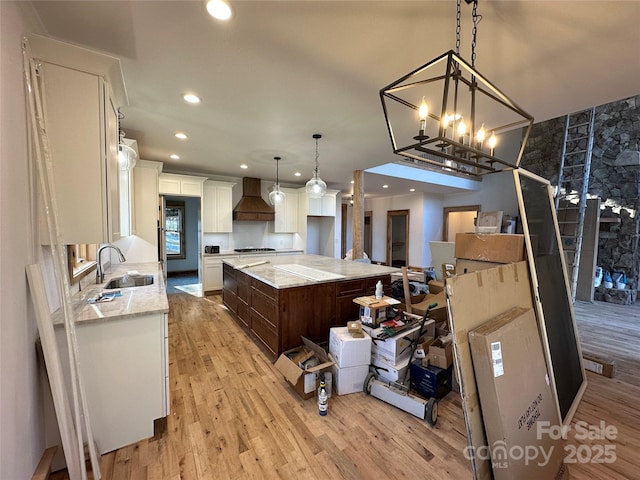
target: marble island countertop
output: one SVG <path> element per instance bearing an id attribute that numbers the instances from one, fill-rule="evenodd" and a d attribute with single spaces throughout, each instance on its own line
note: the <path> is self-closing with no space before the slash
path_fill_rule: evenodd
<path id="1" fill-rule="evenodd" d="M 357 262 L 316 255 L 261 256 L 253 254 L 249 260 L 245 257 L 224 259 L 223 262 L 275 288 L 281 289 L 326 282 L 357 279 L 400 272 L 399 268 Z"/>
<path id="2" fill-rule="evenodd" d="M 167 313 L 169 309 L 162 269 L 158 262 L 142 263 L 126 263 L 110 266 L 105 269 L 105 281 L 101 284 L 91 284 L 81 291 L 72 296 L 71 300 L 75 319 L 77 324 L 135 317 L 156 313 Z M 152 285 L 104 290 L 104 286 L 113 278 L 127 274 L 127 272 L 136 272 L 142 275 L 153 275 L 154 279 Z M 116 291 L 120 291 L 122 296 L 117 296 L 111 301 L 105 302 L 89 303 L 89 299 L 94 298 L 101 293 L 107 294 Z M 63 311 L 62 306 L 52 314 L 54 325 L 60 325 L 64 323 Z"/>
<path id="3" fill-rule="evenodd" d="M 275 249 L 271 251 L 265 252 L 251 251 L 253 252 L 240 252 L 233 250 L 225 250 L 218 253 L 201 253 L 205 257 L 209 257 L 232 256 L 232 255 L 239 256 L 245 256 L 247 255 L 252 256 L 261 255 L 296 254 L 302 254 L 304 251 L 300 249 L 287 248 L 283 249 Z"/>

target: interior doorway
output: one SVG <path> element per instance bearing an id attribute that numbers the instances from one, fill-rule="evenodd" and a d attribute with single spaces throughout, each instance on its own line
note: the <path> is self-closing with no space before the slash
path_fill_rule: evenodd
<path id="1" fill-rule="evenodd" d="M 454 242 L 457 233 L 473 232 L 475 229 L 475 219 L 481 208 L 480 205 L 466 205 L 468 206 L 448 207 L 443 208 L 443 229 L 442 240 L 446 242 Z"/>
<path id="2" fill-rule="evenodd" d="M 364 242 L 363 251 L 372 259 L 372 211 L 365 211 L 364 216 L 364 233 L 363 231 Z"/>
<path id="3" fill-rule="evenodd" d="M 393 210 L 387 212 L 387 257 L 386 262 L 388 266 L 399 267 L 408 266 L 409 246 L 409 210 Z"/>

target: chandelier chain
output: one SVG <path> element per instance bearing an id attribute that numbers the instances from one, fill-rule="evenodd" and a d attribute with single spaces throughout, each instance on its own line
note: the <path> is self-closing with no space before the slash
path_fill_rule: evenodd
<path id="1" fill-rule="evenodd" d="M 460 33 L 461 29 L 460 25 L 461 13 L 461 0 L 457 0 L 456 22 L 456 54 L 459 55 L 460 53 Z"/>
<path id="2" fill-rule="evenodd" d="M 482 19 L 482 15 L 478 15 L 477 10 L 478 0 L 474 0 L 473 4 L 472 13 L 473 26 L 472 31 L 472 45 L 471 43 L 472 51 L 471 62 L 472 68 L 475 68 L 476 53 L 477 35 L 477 29 L 478 25 Z"/>

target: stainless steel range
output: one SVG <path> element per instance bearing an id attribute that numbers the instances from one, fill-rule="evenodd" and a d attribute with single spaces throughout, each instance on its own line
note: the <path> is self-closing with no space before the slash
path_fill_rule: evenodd
<path id="1" fill-rule="evenodd" d="M 244 248 L 237 248 L 233 250 L 236 252 L 243 253 L 264 252 L 271 252 L 276 250 L 273 248 L 266 248 L 262 247 L 258 248 L 251 247 L 248 247 Z"/>

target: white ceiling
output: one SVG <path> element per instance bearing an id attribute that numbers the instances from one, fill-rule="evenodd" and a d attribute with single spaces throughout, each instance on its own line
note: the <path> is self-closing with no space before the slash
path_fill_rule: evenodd
<path id="1" fill-rule="evenodd" d="M 233 177 L 249 176 L 275 180 L 275 155 L 282 157 L 279 170 L 281 184 L 302 186 L 311 175 L 315 156 L 314 132 L 324 135 L 319 144 L 320 175 L 330 186 L 348 193 L 353 172 L 395 161 L 380 104 L 379 89 L 455 46 L 455 1 L 345 1 L 291 0 L 231 1 L 236 16 L 225 24 L 207 15 L 204 1 L 162 1 L 39 1 L 33 3 L 47 33 L 53 37 L 112 54 L 121 59 L 130 104 L 121 109 L 125 116 L 121 126 L 128 138 L 136 139 L 142 159 L 162 161 L 166 171 Z M 640 1 L 582 1 L 480 0 L 476 68 L 538 121 L 634 95 L 640 94 Z M 408 193 L 409 186 L 436 194 L 454 190 L 369 174 L 364 177 L 367 195 Z M 471 29 L 471 7 L 462 1 L 462 58 L 470 59 Z M 196 93 L 203 99 L 199 106 L 187 105 L 181 98 L 186 91 Z M 177 131 L 187 132 L 189 139 L 181 142 L 172 135 Z M 167 158 L 172 152 L 181 155 L 179 162 Z M 250 167 L 241 171 L 242 162 Z"/>

